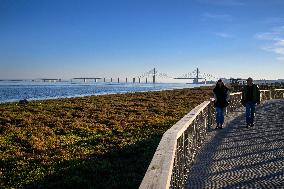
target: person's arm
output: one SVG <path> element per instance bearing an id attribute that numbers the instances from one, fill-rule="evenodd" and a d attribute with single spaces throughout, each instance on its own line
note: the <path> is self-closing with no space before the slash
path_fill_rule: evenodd
<path id="1" fill-rule="evenodd" d="M 230 100 L 230 91 L 228 89 L 226 96 L 226 101 L 229 102 Z"/>
<path id="2" fill-rule="evenodd" d="M 260 104 L 260 90 L 258 86 L 256 85 L 257 101 L 257 104 Z"/>
<path id="3" fill-rule="evenodd" d="M 241 103 L 244 107 L 246 105 L 245 98 L 245 85 L 242 89 Z"/>

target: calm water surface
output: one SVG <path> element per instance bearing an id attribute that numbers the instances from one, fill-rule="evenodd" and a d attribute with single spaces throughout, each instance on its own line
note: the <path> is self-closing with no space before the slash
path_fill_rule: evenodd
<path id="1" fill-rule="evenodd" d="M 7 102 L 13 102 L 18 101 L 22 99 L 35 100 L 62 98 L 76 97 L 85 96 L 98 95 L 109 94 L 124 93 L 133 92 L 154 91 L 169 90 L 173 89 L 190 88 L 197 87 L 201 85 L 186 84 L 180 83 L 164 83 L 150 84 L 116 83 L 82 83 L 60 82 L 53 83 L 43 82 L 37 82 L 19 81 L 15 82 L 11 81 L 0 81 L 0 103 Z"/>

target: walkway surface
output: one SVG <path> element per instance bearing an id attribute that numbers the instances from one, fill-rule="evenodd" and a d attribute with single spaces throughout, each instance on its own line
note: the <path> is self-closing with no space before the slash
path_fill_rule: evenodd
<path id="1" fill-rule="evenodd" d="M 225 124 L 225 128 L 211 131 L 209 132 L 192 168 L 189 179 L 188 188 L 284 188 L 284 100 L 272 100 L 265 102 L 257 107 L 256 112 L 256 123 L 254 127 L 246 128 L 245 117 L 243 108 L 227 117 L 228 122 Z"/>

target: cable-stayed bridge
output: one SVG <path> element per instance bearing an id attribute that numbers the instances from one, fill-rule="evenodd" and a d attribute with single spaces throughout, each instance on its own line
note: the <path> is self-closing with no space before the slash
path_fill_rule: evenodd
<path id="1" fill-rule="evenodd" d="M 155 83 L 158 81 L 165 80 L 169 81 L 170 80 L 192 80 L 193 85 L 194 84 L 205 83 L 208 81 L 215 81 L 219 78 L 217 78 L 210 74 L 200 72 L 199 68 L 196 69 L 191 72 L 178 76 L 172 76 L 167 73 L 161 72 L 159 71 L 155 68 L 152 69 L 147 71 L 139 75 L 132 77 L 121 78 L 121 77 L 114 78 L 98 77 L 76 77 L 71 79 L 71 81 L 81 81 L 85 82 L 90 81 L 98 82 L 96 81 L 109 82 L 115 82 L 120 83 L 120 82 L 145 83 Z M 38 79 L 47 82 L 59 82 L 63 80 L 61 79 L 53 79 L 43 78 L 45 79 Z"/>
<path id="2" fill-rule="evenodd" d="M 157 78 L 162 79 L 170 79 L 189 80 L 193 80 L 193 84 L 204 83 L 206 83 L 206 81 L 214 81 L 218 80 L 218 78 L 210 74 L 206 73 L 201 73 L 198 67 L 197 69 L 196 69 L 189 73 L 187 73 L 177 77 L 170 76 L 169 74 L 161 72 L 154 68 L 154 69 L 144 73 L 137 78 L 153 78 L 153 82 L 154 84 L 157 79 Z M 200 82 L 200 80 L 203 80 L 203 82 Z"/>

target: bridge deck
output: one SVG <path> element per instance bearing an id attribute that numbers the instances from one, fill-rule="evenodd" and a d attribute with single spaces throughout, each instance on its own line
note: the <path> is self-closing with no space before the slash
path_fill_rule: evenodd
<path id="1" fill-rule="evenodd" d="M 228 122 L 225 124 L 225 128 L 221 130 L 216 130 L 209 132 L 192 168 L 189 179 L 188 188 L 284 188 L 284 100 L 271 100 L 259 105 L 256 110 L 256 123 L 254 127 L 246 128 L 244 113 L 244 108 L 230 116 L 232 117 L 227 117 Z"/>

